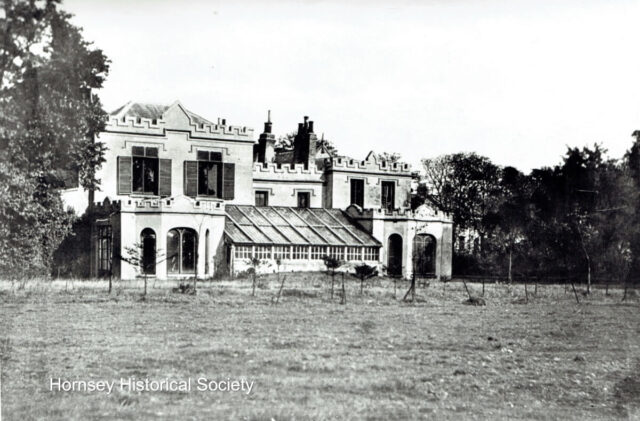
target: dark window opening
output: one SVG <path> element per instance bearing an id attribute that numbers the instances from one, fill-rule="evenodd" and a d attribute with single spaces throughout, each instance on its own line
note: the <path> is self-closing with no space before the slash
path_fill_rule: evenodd
<path id="1" fill-rule="evenodd" d="M 218 198 L 222 198 L 223 179 L 222 172 L 222 156 L 221 152 L 197 151 L 198 165 L 198 195 L 210 196 Z"/>
<path id="2" fill-rule="evenodd" d="M 389 276 L 398 276 L 402 275 L 402 258 L 403 244 L 402 237 L 398 234 L 393 234 L 389 236 L 388 241 L 387 256 L 388 254 L 387 269 Z"/>
<path id="3" fill-rule="evenodd" d="M 132 149 L 133 160 L 132 158 L 132 189 L 133 193 L 157 195 L 158 191 L 159 169 L 158 148 L 152 147 L 144 147 L 134 146 Z"/>
<path id="4" fill-rule="evenodd" d="M 148 227 L 142 231 L 141 236 L 142 260 L 141 258 L 142 272 L 144 274 L 156 274 L 156 236 L 154 231 Z"/>
<path id="5" fill-rule="evenodd" d="M 111 274 L 112 264 L 112 229 L 110 225 L 106 225 L 102 226 L 98 226 L 97 247 L 97 268 L 98 276 L 107 276 Z"/>
<path id="6" fill-rule="evenodd" d="M 425 234 L 415 235 L 413 242 L 414 264 L 414 272 L 420 276 L 435 276 L 436 268 L 436 240 L 433 236 Z"/>
<path id="7" fill-rule="evenodd" d="M 310 193 L 308 192 L 298 192 L 297 196 L 298 200 L 298 208 L 310 208 Z"/>
<path id="8" fill-rule="evenodd" d="M 255 194 L 255 205 L 258 206 L 265 207 L 263 206 L 268 206 L 268 198 L 269 192 L 267 191 L 256 191 Z"/>
<path id="9" fill-rule="evenodd" d="M 392 211 L 395 207 L 395 182 L 391 181 L 382 181 L 381 186 L 381 206 L 383 210 Z"/>
<path id="10" fill-rule="evenodd" d="M 169 231 L 167 235 L 167 270 L 169 274 L 194 274 L 196 267 L 197 241 L 197 236 L 194 230 L 186 228 L 177 228 Z"/>
<path id="11" fill-rule="evenodd" d="M 351 179 L 350 183 L 351 185 L 351 204 L 355 204 L 361 207 L 364 207 L 364 180 L 360 179 Z"/>

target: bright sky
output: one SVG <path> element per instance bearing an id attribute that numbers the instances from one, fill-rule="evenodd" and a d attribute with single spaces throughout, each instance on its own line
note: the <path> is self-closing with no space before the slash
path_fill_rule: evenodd
<path id="1" fill-rule="evenodd" d="M 169 104 L 178 98 L 188 109 L 209 119 L 226 118 L 230 124 L 254 127 L 257 138 L 270 108 L 276 135 L 294 131 L 305 114 L 315 121 L 316 132 L 332 140 L 343 154 L 362 159 L 369 150 L 401 152 L 403 159 L 417 167 L 421 158 L 462 151 L 475 151 L 502 165 L 513 165 L 523 170 L 559 162 L 567 147 L 601 142 L 616 158 L 632 145 L 631 133 L 640 127 L 640 63 L 639 42 L 640 0 L 495 0 L 355 1 L 348 4 L 336 1 L 192 1 L 66 0 L 61 8 L 75 14 L 74 22 L 84 28 L 85 38 L 104 50 L 112 61 L 110 77 L 100 95 L 108 112 L 130 100 Z"/>

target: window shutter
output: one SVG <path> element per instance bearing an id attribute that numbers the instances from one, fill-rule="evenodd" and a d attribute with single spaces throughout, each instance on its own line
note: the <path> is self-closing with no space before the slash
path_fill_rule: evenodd
<path id="1" fill-rule="evenodd" d="M 128 157 L 118 156 L 118 195 L 126 195 L 131 194 L 132 190 L 132 158 Z"/>
<path id="2" fill-rule="evenodd" d="M 197 161 L 184 161 L 184 194 L 188 196 L 195 197 L 197 196 L 197 181 L 198 165 Z"/>
<path id="3" fill-rule="evenodd" d="M 163 197 L 171 196 L 171 159 L 159 159 L 159 195 Z"/>
<path id="4" fill-rule="evenodd" d="M 235 164 L 231 163 L 223 163 L 223 199 L 228 200 L 234 200 L 235 180 Z"/>

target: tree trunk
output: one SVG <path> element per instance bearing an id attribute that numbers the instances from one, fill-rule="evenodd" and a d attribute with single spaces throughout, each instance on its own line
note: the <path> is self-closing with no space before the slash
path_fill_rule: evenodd
<path id="1" fill-rule="evenodd" d="M 508 280 L 510 284 L 512 281 L 512 252 L 513 251 L 509 250 L 508 270 Z"/>
<path id="2" fill-rule="evenodd" d="M 590 294 L 591 292 L 591 270 L 590 259 L 587 255 L 587 270 L 588 268 L 587 277 L 587 293 Z"/>
<path id="3" fill-rule="evenodd" d="M 525 297 L 525 302 L 528 303 L 528 293 L 527 284 L 527 280 L 528 279 L 524 278 Z"/>
<path id="4" fill-rule="evenodd" d="M 361 283 L 360 281 L 361 286 L 361 290 L 360 292 L 362 296 L 363 294 L 363 288 L 364 276 L 361 276 L 360 279 Z"/>
<path id="5" fill-rule="evenodd" d="M 148 296 L 147 295 L 147 275 L 145 272 L 144 279 L 144 297 Z"/>

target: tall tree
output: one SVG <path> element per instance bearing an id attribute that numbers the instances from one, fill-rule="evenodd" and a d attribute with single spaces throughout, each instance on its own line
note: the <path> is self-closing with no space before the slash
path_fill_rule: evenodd
<path id="1" fill-rule="evenodd" d="M 5 204 L 3 215 L 13 245 L 31 252 L 7 259 L 0 257 L 0 269 L 29 266 L 41 270 L 46 270 L 56 246 L 68 232 L 73 214 L 64 211 L 58 191 L 64 185 L 70 174 L 85 188 L 95 188 L 98 181 L 95 177 L 97 167 L 103 162 L 104 145 L 94 140 L 96 135 L 103 127 L 106 115 L 94 90 L 100 88 L 108 72 L 108 61 L 102 52 L 83 39 L 80 29 L 70 23 L 70 15 L 58 9 L 58 1 L 50 0 L 45 2 L 23 1 L 4 1 L 3 6 L 4 17 L 0 20 L 0 76 L 0 163 L 3 167 L 4 177 L 0 178 L 0 188 L 17 199 L 13 205 Z M 25 194 L 34 206 L 18 208 L 18 203 L 25 198 Z M 24 191 L 19 192 L 10 187 L 19 183 L 26 185 Z M 35 230 L 32 236 L 20 235 L 28 230 L 27 225 Z"/>
<path id="2" fill-rule="evenodd" d="M 500 177 L 500 168 L 491 162 L 488 158 L 472 153 L 458 153 L 443 156 L 432 159 L 423 159 L 423 164 L 425 172 L 426 189 L 426 199 L 439 209 L 452 214 L 454 224 L 457 230 L 471 229 L 475 231 L 480 239 L 480 249 L 488 233 L 488 227 L 485 223 L 485 219 L 492 211 L 496 204 L 495 198 L 500 189 L 499 183 Z"/>

